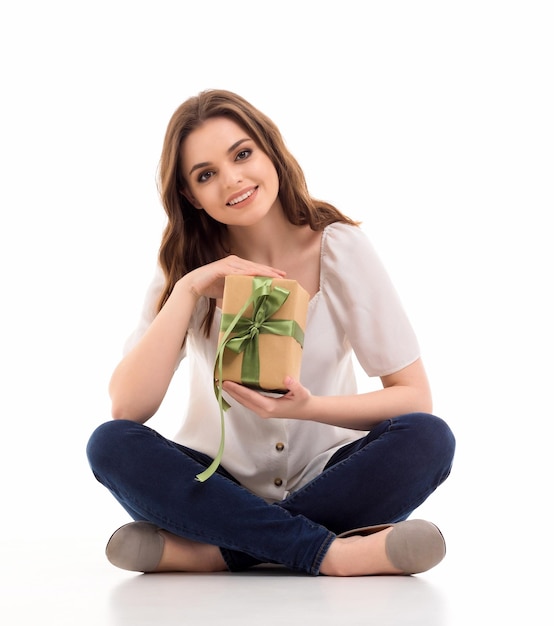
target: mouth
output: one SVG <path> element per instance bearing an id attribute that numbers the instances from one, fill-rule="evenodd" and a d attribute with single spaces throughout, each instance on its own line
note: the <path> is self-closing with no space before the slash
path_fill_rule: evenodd
<path id="1" fill-rule="evenodd" d="M 257 191 L 258 187 L 257 186 L 245 192 L 226 203 L 227 206 L 232 207 L 243 202 L 249 198 Z"/>

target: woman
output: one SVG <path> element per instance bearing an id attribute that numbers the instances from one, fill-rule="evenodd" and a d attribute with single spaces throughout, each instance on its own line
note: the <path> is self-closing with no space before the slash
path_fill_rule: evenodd
<path id="1" fill-rule="evenodd" d="M 135 520 L 115 531 L 105 550 L 113 565 L 133 571 L 238 571 L 262 563 L 273 563 L 313 575 L 347 576 L 420 573 L 438 564 L 445 554 L 443 534 L 430 521 L 406 519 L 448 476 L 454 454 L 455 440 L 446 422 L 432 414 L 431 394 L 415 335 L 386 273 L 359 225 L 329 204 L 310 197 L 302 170 L 287 148 L 275 124 L 240 96 L 224 90 L 208 90 L 184 102 L 172 116 L 166 133 L 160 165 L 160 192 L 168 220 L 159 252 L 158 272 L 148 292 L 142 318 L 110 380 L 113 419 L 95 430 L 86 449 L 93 472 Z M 283 396 L 274 397 L 226 380 L 222 387 L 231 406 L 226 414 L 226 443 L 221 465 L 210 479 L 200 483 L 194 477 L 211 464 L 219 443 L 220 414 L 213 383 L 224 278 L 234 274 L 294 279 L 310 294 L 300 381 L 286 376 Z M 185 355 L 192 361 L 188 413 L 173 442 L 144 425 L 161 404 L 179 362 Z M 358 394 L 352 362 L 353 351 L 368 376 L 381 378 L 382 389 Z"/>

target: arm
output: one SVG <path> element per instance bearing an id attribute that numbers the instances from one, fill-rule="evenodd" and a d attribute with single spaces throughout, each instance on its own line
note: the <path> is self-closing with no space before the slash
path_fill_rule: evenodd
<path id="1" fill-rule="evenodd" d="M 282 277 L 285 273 L 268 266 L 252 263 L 235 256 L 231 256 L 191 271 L 177 282 L 170 296 L 141 339 L 116 367 L 110 380 L 109 391 L 112 404 L 112 415 L 114 419 L 127 419 L 141 423 L 146 422 L 158 409 L 166 393 L 176 368 L 186 333 L 195 307 L 200 296 L 215 298 L 222 297 L 225 276 L 230 274 L 263 275 L 273 277 Z"/>
<path id="2" fill-rule="evenodd" d="M 287 379 L 289 392 L 280 398 L 274 398 L 265 396 L 235 383 L 225 382 L 223 387 L 234 399 L 264 418 L 275 417 L 310 420 L 322 423 L 361 430 L 368 430 L 380 422 L 399 415 L 414 412 L 430 412 L 432 408 L 431 392 L 422 361 L 418 360 L 399 371 L 381 378 L 384 389 L 350 396 L 312 396 L 307 389 L 292 379 Z"/>
<path id="3" fill-rule="evenodd" d="M 109 386 L 109 392 L 112 403 L 112 415 L 114 419 L 128 419 L 142 423 L 146 422 L 158 409 L 164 397 L 175 370 L 190 319 L 199 296 L 190 287 L 189 280 L 180 279 L 176 284 L 170 296 L 139 342 L 134 347 L 119 363 L 112 374 Z"/>

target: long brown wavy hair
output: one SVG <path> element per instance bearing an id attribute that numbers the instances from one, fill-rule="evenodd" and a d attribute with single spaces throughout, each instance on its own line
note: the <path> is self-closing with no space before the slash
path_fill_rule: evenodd
<path id="1" fill-rule="evenodd" d="M 344 215 L 331 204 L 311 197 L 308 191 L 303 171 L 287 148 L 278 128 L 269 118 L 240 96 L 227 90 L 210 89 L 190 98 L 180 105 L 171 117 L 165 135 L 158 173 L 158 185 L 162 203 L 168 218 L 159 251 L 159 262 L 165 275 L 166 283 L 158 303 L 158 311 L 162 308 L 177 281 L 188 272 L 198 267 L 227 256 L 224 246 L 225 225 L 216 221 L 205 212 L 194 207 L 183 194 L 186 184 L 182 172 L 181 147 L 188 135 L 210 118 L 225 117 L 239 125 L 271 160 L 277 171 L 279 182 L 279 198 L 286 216 L 291 223 L 297 225 L 309 225 L 313 231 L 323 230 L 327 225 L 339 221 L 355 225 L 359 224 Z M 211 300 L 208 311 L 203 322 L 204 330 L 208 335 L 215 308 L 215 300 Z"/>

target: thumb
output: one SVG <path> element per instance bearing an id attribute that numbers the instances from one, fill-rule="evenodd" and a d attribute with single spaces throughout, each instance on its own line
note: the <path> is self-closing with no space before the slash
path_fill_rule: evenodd
<path id="1" fill-rule="evenodd" d="M 298 382 L 293 378 L 290 376 L 286 376 L 284 380 L 284 384 L 286 388 L 290 391 L 294 391 L 294 389 L 298 386 Z"/>

